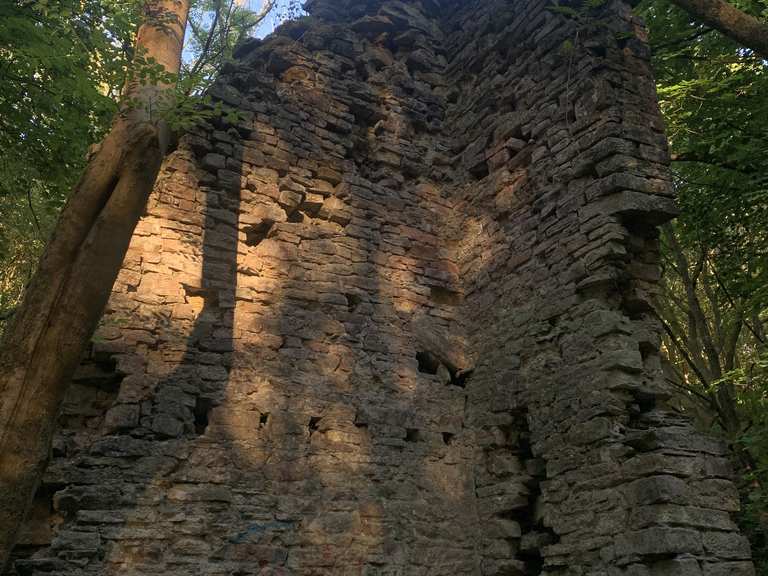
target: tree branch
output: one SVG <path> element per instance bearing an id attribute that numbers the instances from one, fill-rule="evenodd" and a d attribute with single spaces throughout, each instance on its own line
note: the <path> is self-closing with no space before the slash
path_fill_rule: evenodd
<path id="1" fill-rule="evenodd" d="M 734 299 L 721 279 L 718 273 L 715 265 L 711 262 L 711 268 L 716 281 L 730 303 L 736 309 L 736 304 Z M 744 318 L 744 323 L 760 344 L 766 344 L 765 336 L 761 335 L 760 331 L 751 325 L 751 323 Z"/>
<path id="2" fill-rule="evenodd" d="M 666 48 L 677 46 L 681 44 L 686 45 L 700 37 L 712 32 L 713 28 L 704 28 L 688 36 L 674 39 L 656 44 L 651 44 L 651 47 L 654 53 L 658 53 L 662 50 Z"/>
<path id="3" fill-rule="evenodd" d="M 738 163 L 718 160 L 705 156 L 701 156 L 691 152 L 683 152 L 670 155 L 670 159 L 674 162 L 687 162 L 701 164 L 705 164 L 719 168 L 736 172 L 746 175 L 760 174 L 759 170 L 753 168 L 747 169 L 742 165 Z"/>
<path id="4" fill-rule="evenodd" d="M 690 356 L 683 345 L 678 340 L 675 334 L 666 322 L 662 319 L 659 319 L 664 330 L 667 334 L 671 342 L 675 347 L 679 353 L 695 374 L 705 388 L 708 388 L 710 384 L 707 378 L 699 368 Z"/>
<path id="5" fill-rule="evenodd" d="M 40 223 L 33 204 L 31 192 L 31 189 L 28 187 L 26 191 L 27 203 L 33 219 L 37 233 L 38 239 L 43 240 L 43 235 Z"/>
<path id="6" fill-rule="evenodd" d="M 686 11 L 702 23 L 716 29 L 741 45 L 752 50 L 764 58 L 768 60 L 768 23 L 767 23 L 744 12 L 724 0 L 671 0 L 678 6 Z"/>
<path id="7" fill-rule="evenodd" d="M 190 76 L 195 76 L 206 62 L 208 58 L 212 40 L 215 33 L 220 18 L 221 10 L 221 0 L 216 3 L 214 18 L 207 36 L 206 41 L 197 60 L 191 69 Z"/>

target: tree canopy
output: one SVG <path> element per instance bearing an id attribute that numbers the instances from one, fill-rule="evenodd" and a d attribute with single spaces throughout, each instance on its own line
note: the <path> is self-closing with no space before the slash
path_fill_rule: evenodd
<path id="1" fill-rule="evenodd" d="M 768 366 L 765 324 L 768 319 L 768 88 L 768 63 L 761 54 L 703 23 L 689 13 L 664 0 L 647 0 L 639 6 L 649 28 L 660 105 L 666 121 L 680 217 L 662 231 L 663 278 L 656 307 L 665 329 L 665 365 L 669 381 L 681 392 L 679 398 L 702 426 L 722 434 L 735 449 L 742 490 L 744 511 L 741 520 L 751 539 L 759 569 L 768 570 L 766 539 L 768 500 Z M 765 22 L 768 4 L 746 0 L 733 5 Z"/>
<path id="2" fill-rule="evenodd" d="M 4 264 L 0 270 L 0 316 L 7 314 L 16 302 L 33 268 L 54 220 L 83 168 L 89 147 L 103 136 L 117 109 L 117 101 L 131 57 L 131 46 L 139 18 L 138 2 L 134 0 L 100 0 L 22 1 L 0 2 L 0 150 L 0 213 L 0 259 Z"/>

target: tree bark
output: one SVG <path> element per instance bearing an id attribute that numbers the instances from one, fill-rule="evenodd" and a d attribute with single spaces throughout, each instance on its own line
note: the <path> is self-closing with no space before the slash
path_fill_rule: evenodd
<path id="1" fill-rule="evenodd" d="M 752 50 L 763 58 L 768 60 L 768 22 L 763 21 L 744 12 L 724 0 L 672 0 L 675 4 L 689 13 L 702 23 L 715 29 L 747 48 Z"/>
<path id="2" fill-rule="evenodd" d="M 150 86 L 129 80 L 125 90 L 126 100 L 139 103 L 117 116 L 112 128 L 93 157 L 65 207 L 22 303 L 6 331 L 0 351 L 0 573 L 7 567 L 11 551 L 46 466 L 58 414 L 68 383 L 86 348 L 108 299 L 134 231 L 156 179 L 168 142 L 168 130 L 151 110 L 165 86 Z M 190 0 L 148 0 L 145 7 L 145 19 L 137 34 L 136 49 L 153 58 L 170 72 L 178 73 Z"/>

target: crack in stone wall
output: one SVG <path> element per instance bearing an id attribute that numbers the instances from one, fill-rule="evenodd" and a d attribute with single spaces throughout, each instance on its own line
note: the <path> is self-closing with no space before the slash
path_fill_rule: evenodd
<path id="1" fill-rule="evenodd" d="M 730 517 L 738 505 L 722 445 L 694 433 L 687 419 L 669 408 L 659 364 L 659 332 L 649 303 L 659 276 L 656 226 L 674 214 L 665 140 L 640 24 L 623 2 L 611 1 L 594 13 L 600 25 L 579 31 L 574 55 L 563 51 L 564 41 L 576 38 L 576 22 L 548 9 L 547 1 L 315 0 L 307 4 L 312 16 L 286 24 L 266 40 L 243 44 L 212 90 L 213 97 L 241 111 L 238 122 L 213 121 L 188 133 L 167 162 L 131 246 L 91 352 L 110 383 L 89 405 L 74 385 L 28 539 L 18 548 L 15 574 L 244 575 L 455 575 L 494 576 L 582 574 L 617 576 L 753 574 L 748 547 Z"/>

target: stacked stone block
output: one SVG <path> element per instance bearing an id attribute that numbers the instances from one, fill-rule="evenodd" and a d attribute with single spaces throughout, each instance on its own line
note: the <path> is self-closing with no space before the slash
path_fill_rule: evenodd
<path id="1" fill-rule="evenodd" d="M 611 1 L 573 20 L 542 1 L 316 0 L 307 4 L 311 16 L 283 25 L 273 36 L 241 45 L 211 94 L 238 112 L 236 120 L 215 119 L 189 132 L 168 160 L 135 236 L 89 357 L 75 379 L 50 466 L 14 570 L 17 574 L 404 575 L 751 575 L 748 547 L 731 520 L 737 504 L 724 447 L 694 433 L 689 421 L 669 407 L 659 364 L 659 334 L 650 303 L 658 277 L 657 225 L 674 215 L 663 132 L 641 26 L 624 3 Z"/>

